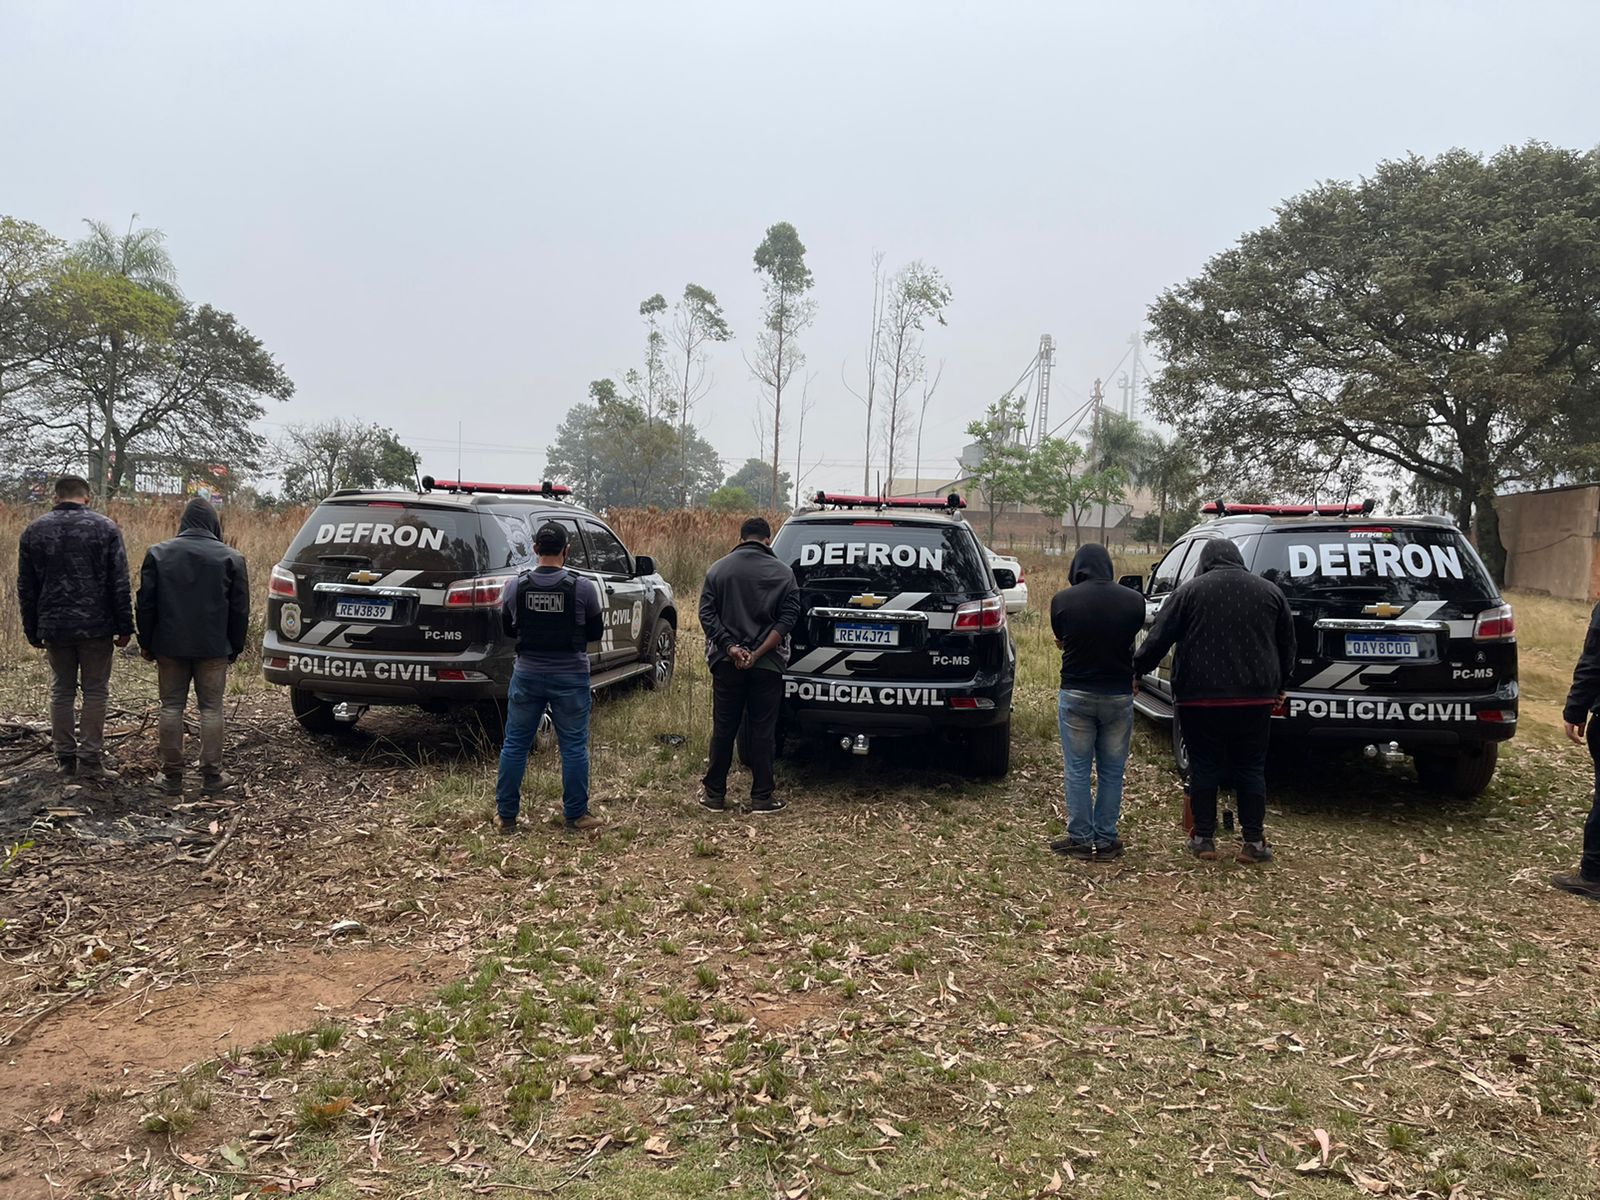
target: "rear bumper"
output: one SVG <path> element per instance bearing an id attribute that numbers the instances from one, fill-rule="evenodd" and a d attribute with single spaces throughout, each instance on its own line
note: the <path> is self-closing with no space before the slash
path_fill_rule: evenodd
<path id="1" fill-rule="evenodd" d="M 788 729 L 809 733 L 844 734 L 862 733 L 874 736 L 917 736 L 938 732 L 975 730 L 1004 724 L 1011 716 L 1013 681 L 1009 676 L 984 675 L 954 683 L 872 681 L 790 674 L 785 676 L 782 720 Z"/>
<path id="2" fill-rule="evenodd" d="M 344 649 L 331 651 L 286 642 L 270 631 L 263 641 L 263 677 L 270 683 L 302 689 L 323 699 L 368 704 L 427 705 L 441 703 L 471 703 L 505 697 L 513 658 L 490 648 L 472 648 L 446 655 L 410 655 Z"/>
<path id="3" fill-rule="evenodd" d="M 1518 718 L 1517 688 L 1514 683 L 1492 694 L 1409 695 L 1388 697 L 1369 694 L 1291 691 L 1282 710 L 1274 713 L 1273 736 L 1280 739 L 1301 740 L 1334 746 L 1356 746 L 1394 742 L 1403 747 L 1467 747 L 1508 740 L 1515 736 Z M 1171 720 L 1175 712 L 1168 700 L 1143 688 L 1134 702 L 1141 713 L 1158 720 Z"/>

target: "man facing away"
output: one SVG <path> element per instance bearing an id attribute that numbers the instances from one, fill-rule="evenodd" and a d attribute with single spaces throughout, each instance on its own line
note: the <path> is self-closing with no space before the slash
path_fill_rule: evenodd
<path id="1" fill-rule="evenodd" d="M 765 518 L 751 517 L 742 524 L 740 544 L 706 571 L 698 609 L 713 683 L 713 723 L 709 760 L 700 803 L 711 811 L 725 811 L 727 779 L 741 723 L 746 727 L 746 754 L 752 775 L 751 812 L 775 813 L 785 806 L 774 794 L 775 737 L 790 633 L 801 615 L 800 595 L 791 569 L 776 558 L 770 548 L 772 530 Z"/>
<path id="2" fill-rule="evenodd" d="M 133 631 L 128 563 L 121 531 L 112 520 L 91 510 L 91 486 L 79 476 L 64 476 L 55 484 L 55 507 L 26 527 L 19 541 L 17 591 L 25 636 L 32 647 L 45 649 L 52 670 L 51 719 L 53 750 L 62 773 L 102 782 L 118 778 L 103 762 L 103 735 L 114 647 L 126 647 Z M 83 696 L 81 714 L 74 713 L 79 690 Z"/>
<path id="3" fill-rule="evenodd" d="M 1221 779 L 1230 777 L 1235 782 L 1243 841 L 1236 860 L 1245 865 L 1270 861 L 1273 855 L 1264 835 L 1266 794 L 1265 771 L 1272 711 L 1284 692 L 1295 659 L 1295 633 L 1287 599 L 1276 585 L 1246 570 L 1238 546 L 1226 539 L 1215 539 L 1202 546 L 1196 575 L 1179 586 L 1166 601 L 1134 660 L 1136 676 L 1153 670 L 1173 646 L 1178 647 L 1171 675 L 1181 729 L 1189 754 L 1194 827 L 1188 848 L 1200 859 L 1215 860 L 1216 801 Z"/>
<path id="4" fill-rule="evenodd" d="M 565 827 L 570 831 L 596 830 L 603 822 L 589 812 L 589 721 L 592 703 L 588 645 L 603 638 L 602 601 L 595 583 L 566 569 L 569 538 L 565 526 L 549 521 L 536 530 L 534 545 L 538 566 L 508 581 L 502 595 L 502 625 L 507 635 L 516 638 L 518 650 L 509 690 L 507 716 L 496 790 L 496 828 L 503 833 L 515 833 L 520 807 L 520 790 L 532 744 L 544 714 L 550 712 L 561 754 Z"/>
<path id="5" fill-rule="evenodd" d="M 160 703 L 158 743 L 165 793 L 176 796 L 184 793 L 184 710 L 192 687 L 199 715 L 202 793 L 218 795 L 229 786 L 222 770 L 224 739 L 224 697 L 228 667 L 245 649 L 250 611 L 248 569 L 243 555 L 224 542 L 218 513 L 207 500 L 196 498 L 185 505 L 176 537 L 150 547 L 143 560 L 136 606 L 138 640 L 144 659 L 156 662 Z"/>
<path id="6" fill-rule="evenodd" d="M 1050 604 L 1051 627 L 1062 653 L 1058 715 L 1063 750 L 1067 835 L 1051 843 L 1054 851 L 1083 860 L 1107 860 L 1122 856 L 1124 846 L 1118 835 L 1125 769 L 1133 728 L 1133 643 L 1144 623 L 1144 601 L 1138 593 L 1115 582 L 1111 556 L 1103 545 L 1091 543 L 1078 548 L 1069 568 L 1069 587 L 1056 593 Z M 1091 767 L 1096 769 L 1097 779 L 1092 803 L 1090 789 Z"/>
<path id="7" fill-rule="evenodd" d="M 1595 718 L 1595 710 L 1600 707 L 1600 604 L 1592 612 L 1581 656 L 1574 671 L 1571 687 L 1564 706 L 1563 719 L 1565 733 L 1572 742 L 1587 747 L 1595 768 L 1596 792 L 1584 828 L 1582 855 L 1577 871 L 1554 876 L 1552 882 L 1557 888 L 1600 901 L 1600 721 Z"/>

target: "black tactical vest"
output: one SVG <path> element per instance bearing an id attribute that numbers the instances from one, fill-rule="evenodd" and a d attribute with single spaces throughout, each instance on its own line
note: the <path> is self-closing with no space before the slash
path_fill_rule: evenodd
<path id="1" fill-rule="evenodd" d="M 523 573 L 519 578 L 517 602 L 518 651 L 526 653 L 558 653 L 587 650 L 584 624 L 579 619 L 577 599 L 578 577 L 568 572 L 556 586 L 540 587 L 533 583 L 531 573 Z"/>

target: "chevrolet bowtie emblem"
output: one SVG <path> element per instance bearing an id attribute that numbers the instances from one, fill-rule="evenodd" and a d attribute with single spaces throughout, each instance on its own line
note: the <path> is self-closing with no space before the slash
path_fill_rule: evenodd
<path id="1" fill-rule="evenodd" d="M 1385 602 L 1366 606 L 1363 610 L 1365 614 L 1382 618 L 1393 618 L 1401 615 L 1405 609 Z"/>
<path id="2" fill-rule="evenodd" d="M 877 608 L 886 603 L 888 598 L 870 593 L 865 593 L 851 597 L 848 601 L 849 606 L 865 608 Z"/>
<path id="3" fill-rule="evenodd" d="M 348 573 L 346 581 L 363 585 L 370 585 L 376 583 L 383 577 L 379 574 L 368 570 L 364 569 Z"/>

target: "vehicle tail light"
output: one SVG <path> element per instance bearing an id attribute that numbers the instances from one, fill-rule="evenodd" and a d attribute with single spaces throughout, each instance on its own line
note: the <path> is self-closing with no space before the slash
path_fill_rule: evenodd
<path id="1" fill-rule="evenodd" d="M 297 581 L 295 575 L 280 565 L 274 565 L 270 571 L 268 591 L 269 596 L 294 600 L 297 596 Z"/>
<path id="2" fill-rule="evenodd" d="M 281 670 L 287 670 L 290 661 L 285 657 L 274 656 L 266 659 L 264 665 L 270 669 Z"/>
<path id="3" fill-rule="evenodd" d="M 1512 606 L 1508 604 L 1503 604 L 1497 607 L 1483 611 L 1478 615 L 1474 632 L 1474 641 L 1515 641 L 1515 621 Z"/>
<path id="4" fill-rule="evenodd" d="M 955 610 L 953 628 L 956 632 L 977 632 L 1003 629 L 1006 625 L 1006 615 L 1003 597 L 995 596 L 963 604 Z"/>
<path id="5" fill-rule="evenodd" d="M 480 577 L 459 581 L 449 586 L 444 597 L 445 608 L 499 607 L 506 582 L 516 577 L 511 575 L 497 575 Z"/>
<path id="6" fill-rule="evenodd" d="M 967 697 L 957 696 L 949 699 L 949 708 L 957 710 L 989 710 L 994 708 L 993 700 L 981 697 Z"/>
<path id="7" fill-rule="evenodd" d="M 1019 561 L 1016 574 L 1017 582 L 1019 586 L 1026 582 L 1025 570 Z"/>
<path id="8" fill-rule="evenodd" d="M 1499 723 L 1512 723 L 1516 721 L 1516 715 L 1514 710 L 1481 709 L 1476 712 L 1475 717 L 1478 722 Z"/>

